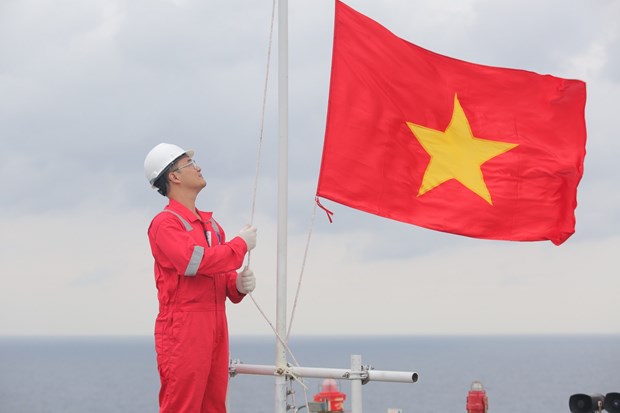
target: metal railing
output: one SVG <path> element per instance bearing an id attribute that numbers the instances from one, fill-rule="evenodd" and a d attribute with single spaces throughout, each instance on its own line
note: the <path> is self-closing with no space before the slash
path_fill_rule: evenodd
<path id="1" fill-rule="evenodd" d="M 244 364 L 238 360 L 232 360 L 229 366 L 229 373 L 232 378 L 238 374 L 257 375 L 262 375 L 276 377 L 280 377 L 284 376 L 288 380 L 300 377 L 311 378 L 328 378 L 340 380 L 347 380 L 351 382 L 351 390 L 350 394 L 351 406 L 351 413 L 362 413 L 362 385 L 372 381 L 408 383 L 416 383 L 418 380 L 418 372 L 386 371 L 376 370 L 370 365 L 362 366 L 361 355 L 351 355 L 351 369 L 316 368 L 312 367 L 301 367 L 289 366 L 284 369 L 269 365 L 262 365 Z"/>

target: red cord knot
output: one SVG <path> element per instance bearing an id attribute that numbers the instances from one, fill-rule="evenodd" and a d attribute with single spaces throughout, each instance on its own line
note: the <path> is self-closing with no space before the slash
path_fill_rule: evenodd
<path id="1" fill-rule="evenodd" d="M 332 216 L 334 213 L 322 205 L 317 195 L 315 198 L 315 200 L 318 206 L 326 212 L 328 218 L 330 223 L 333 223 Z"/>

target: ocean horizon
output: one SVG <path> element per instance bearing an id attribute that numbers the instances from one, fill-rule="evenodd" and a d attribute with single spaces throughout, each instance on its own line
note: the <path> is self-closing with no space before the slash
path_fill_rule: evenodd
<path id="1" fill-rule="evenodd" d="M 442 411 L 464 412 L 467 393 L 473 381 L 481 381 L 489 398 L 489 413 L 515 413 L 536 411 L 567 412 L 570 394 L 620 392 L 620 335 L 423 335 L 417 336 L 297 336 L 290 339 L 289 346 L 296 360 L 304 367 L 349 369 L 351 355 L 361 355 L 363 364 L 378 370 L 416 372 L 420 375 L 417 384 L 370 382 L 362 387 L 364 412 L 387 412 L 389 408 L 399 408 L 404 413 L 416 413 Z M 157 412 L 159 383 L 152 336 L 0 336 L 0 413 Z M 237 375 L 229 380 L 229 413 L 244 412 L 274 412 L 274 378 L 270 376 Z M 275 338 L 267 336 L 242 336 L 232 335 L 230 339 L 231 357 L 247 364 L 273 365 L 275 357 Z M 293 384 L 290 404 L 301 407 L 319 391 L 321 379 L 304 379 L 305 390 L 300 384 Z M 340 379 L 338 388 L 347 395 L 344 411 L 350 411 L 350 382 Z M 289 355 L 289 364 L 296 364 Z"/>

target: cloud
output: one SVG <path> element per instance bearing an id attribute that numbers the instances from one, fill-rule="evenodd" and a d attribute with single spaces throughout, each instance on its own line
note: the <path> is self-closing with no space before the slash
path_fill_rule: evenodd
<path id="1" fill-rule="evenodd" d="M 367 260 L 362 253 L 364 244 L 374 244 L 374 238 L 361 234 L 314 234 L 293 329 L 295 334 L 489 334 L 568 333 L 578 331 L 584 333 L 618 333 L 619 318 L 614 308 L 614 299 L 620 284 L 613 276 L 619 269 L 612 256 L 620 241 L 619 237 L 569 244 L 559 248 L 547 243 L 481 243 L 473 239 L 467 246 L 441 248 L 418 256 L 387 260 Z M 270 334 L 270 327 L 247 302 L 238 307 L 229 308 L 230 328 L 237 334 Z M 255 259 L 258 286 L 254 296 L 274 323 L 275 315 L 274 303 L 275 271 L 272 266 L 265 266 L 260 257 Z M 301 239 L 289 253 L 297 259 L 289 264 L 289 311 L 292 311 L 292 299 L 297 284 Z M 262 258 L 265 250 L 259 250 Z"/>
<path id="2" fill-rule="evenodd" d="M 1 322 L 4 334 L 113 334 L 120 331 L 128 335 L 139 325 L 135 321 L 139 316 L 154 310 L 155 299 L 148 245 L 145 235 L 149 217 L 142 213 L 115 209 L 112 204 L 88 207 L 16 216 L 5 216 L 0 223 L 3 229 L 3 236 L 0 247 L 5 283 L 1 293 Z"/>
<path id="3" fill-rule="evenodd" d="M 215 3 L 194 0 L 120 1 L 55 1 L 11 0 L 0 3 L 0 174 L 3 178 L 0 253 L 5 283 L 0 291 L 0 324 L 4 334 L 150 334 L 157 305 L 146 229 L 151 218 L 167 202 L 148 187 L 141 168 L 145 154 L 163 140 L 193 149 L 209 183 L 199 198 L 200 209 L 213 210 L 231 237 L 249 220 L 266 64 L 271 6 L 245 0 Z M 321 209 L 317 213 L 294 333 L 343 333 L 576 332 L 618 332 L 618 319 L 610 305 L 618 291 L 616 255 L 620 225 L 616 159 L 620 149 L 615 135 L 616 97 L 619 91 L 617 1 L 583 3 L 508 1 L 499 5 L 486 0 L 428 2 L 393 0 L 372 3 L 351 0 L 348 4 L 387 27 L 397 35 L 430 50 L 477 63 L 519 68 L 586 80 L 588 87 L 587 114 L 588 138 L 585 174 L 580 186 L 576 233 L 565 245 L 484 242 L 430 231 L 324 202 L 335 214 L 335 224 L 328 224 Z M 292 297 L 311 218 L 321 156 L 329 83 L 333 29 L 333 2 L 290 3 L 289 154 L 290 301 Z M 259 281 L 255 295 L 268 314 L 274 315 L 277 173 L 277 50 L 273 45 L 255 223 L 259 228 L 259 246 L 252 258 Z M 250 300 L 229 309 L 232 332 L 270 334 L 270 330 Z"/>

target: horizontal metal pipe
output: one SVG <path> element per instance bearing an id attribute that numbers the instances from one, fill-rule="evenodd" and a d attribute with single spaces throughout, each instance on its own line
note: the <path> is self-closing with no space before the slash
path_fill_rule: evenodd
<path id="1" fill-rule="evenodd" d="M 418 372 L 407 372 L 387 371 L 369 370 L 368 372 L 370 381 L 396 382 L 409 383 L 416 383 L 418 380 Z"/>
<path id="2" fill-rule="evenodd" d="M 319 378 L 328 378 L 348 380 L 361 379 L 368 378 L 369 381 L 397 382 L 406 383 L 414 383 L 418 381 L 418 374 L 414 372 L 381 371 L 377 370 L 365 370 L 357 372 L 346 369 L 314 368 L 310 367 L 294 367 L 292 366 L 287 369 L 290 373 L 298 377 Z M 242 374 L 265 375 L 279 375 L 285 372 L 278 372 L 274 366 L 262 365 L 240 364 L 233 364 L 230 370 L 234 373 Z"/>
<path id="3" fill-rule="evenodd" d="M 263 375 L 271 375 L 273 376 L 278 375 L 274 366 L 261 365 L 241 364 L 233 364 L 229 370 L 234 373 L 244 374 Z"/>
<path id="4" fill-rule="evenodd" d="M 347 369 L 333 369 L 323 368 L 301 367 L 289 367 L 289 371 L 296 376 L 300 377 L 319 378 L 347 379 L 348 379 L 351 374 L 351 370 Z M 356 378 L 360 378 L 358 373 Z"/>

